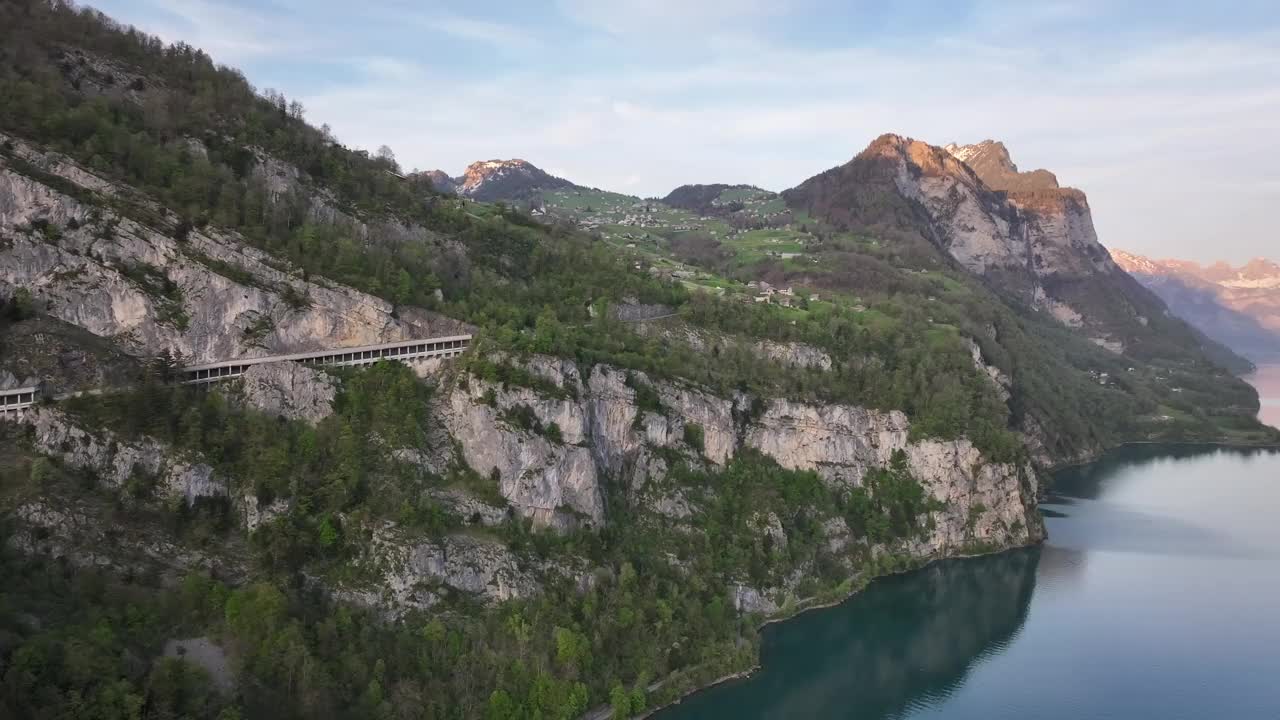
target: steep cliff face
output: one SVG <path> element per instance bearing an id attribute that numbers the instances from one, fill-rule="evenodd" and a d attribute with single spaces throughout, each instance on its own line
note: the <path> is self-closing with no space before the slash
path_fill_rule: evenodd
<path id="1" fill-rule="evenodd" d="M 967 165 L 993 190 L 1009 192 L 1020 191 L 1050 190 L 1059 188 L 1058 180 L 1052 172 L 1043 169 L 1021 172 L 1013 161 L 1005 145 L 1001 141 L 985 140 L 977 144 L 969 145 L 947 144 L 944 149 Z"/>
<path id="2" fill-rule="evenodd" d="M 337 394 L 338 383 L 333 377 L 313 368 L 291 362 L 272 362 L 252 366 L 240 377 L 240 394 L 247 404 L 270 415 L 317 423 L 333 413 L 333 402 Z"/>
<path id="3" fill-rule="evenodd" d="M 1034 505 L 1037 488 L 1033 469 L 989 462 L 967 441 L 910 440 L 910 423 L 902 412 L 881 412 L 853 406 L 798 403 L 782 399 L 722 398 L 689 385 L 650 378 L 643 374 L 596 365 L 586 380 L 571 361 L 533 357 L 527 367 L 564 390 L 560 397 L 548 397 L 526 387 L 500 387 L 472 377 L 449 394 L 446 423 L 469 465 L 483 474 L 496 470 L 504 496 L 518 512 L 542 523 L 564 528 L 577 518 L 598 526 L 609 521 L 603 511 L 606 477 L 647 498 L 652 510 L 663 515 L 685 516 L 690 511 L 682 498 L 651 486 L 667 469 L 661 452 L 672 451 L 713 467 L 722 466 L 744 449 L 756 450 L 776 460 L 783 468 L 815 471 L 834 487 L 857 487 L 868 470 L 887 467 L 896 450 L 906 452 L 909 469 L 932 496 L 944 502 L 929 539 L 915 550 L 923 554 L 945 554 L 977 539 L 1002 545 L 1026 543 L 1039 537 Z M 509 424 L 504 418 L 516 407 L 530 408 L 544 429 L 555 423 L 561 440 Z M 660 410 L 638 406 L 636 386 L 650 386 L 660 400 Z M 696 425 L 701 447 L 690 447 L 686 430 Z M 833 527 L 833 534 L 847 533 L 847 528 Z"/>
<path id="4" fill-rule="evenodd" d="M 548 384 L 536 388 L 491 383 L 462 372 L 436 400 L 433 411 L 461 459 L 495 485 L 515 515 L 554 530 L 603 527 L 613 521 L 606 511 L 606 497 L 622 492 L 640 513 L 691 533 L 698 532 L 708 495 L 692 497 L 666 480 L 673 458 L 713 472 L 747 450 L 763 453 L 788 470 L 812 470 L 834 489 L 858 487 L 869 470 L 888 467 L 896 451 L 905 453 L 907 467 L 928 496 L 938 502 L 921 537 L 872 552 L 899 552 L 918 558 L 944 557 L 979 547 L 1005 547 L 1033 543 L 1044 536 L 1035 504 L 1037 481 L 1033 468 L 989 462 L 966 440 L 911 440 L 909 420 L 900 412 L 879 412 L 857 407 L 718 397 L 699 388 L 599 365 L 588 374 L 569 360 L 535 356 L 516 363 Z M 427 540 L 388 523 L 370 528 L 357 563 L 374 581 L 342 586 L 339 594 L 396 615 L 410 608 L 428 608 L 452 591 L 490 602 L 533 595 L 549 577 L 568 578 L 581 585 L 591 582 L 591 569 L 569 556 L 534 563 L 501 544 L 466 534 Z M 797 566 L 789 580 L 777 587 L 736 584 L 737 603 L 746 611 L 769 611 L 780 606 L 809 569 Z M 504 512 L 457 489 L 432 495 L 482 527 L 503 523 Z M 846 521 L 826 508 L 811 508 L 831 552 L 845 558 L 856 541 Z M 754 526 L 775 547 L 784 548 L 790 539 L 776 515 L 761 514 Z M 647 386 L 659 399 L 658 408 L 638 404 L 636 387 Z M 701 431 L 698 447 L 691 445 L 685 429 L 695 424 Z M 403 459 L 420 464 L 440 463 L 406 450 Z"/>
<path id="5" fill-rule="evenodd" d="M 197 360 L 213 360 L 423 337 L 456 328 L 458 324 L 422 311 L 399 319 L 390 303 L 338 285 L 303 280 L 286 265 L 245 245 L 235 233 L 184 226 L 177 217 L 140 199 L 58 155 L 38 152 L 20 141 L 5 138 L 15 146 L 15 159 L 0 157 L 0 292 L 8 294 L 25 287 L 45 313 L 99 336 L 116 340 L 136 354 L 149 355 L 169 348 Z M 126 214 L 110 208 L 126 204 L 135 210 Z"/>
<path id="6" fill-rule="evenodd" d="M 1076 328 L 1103 348 L 1148 360 L 1167 354 L 1171 348 L 1184 359 L 1211 356 L 1231 365 L 1241 360 L 1168 314 L 1162 301 L 1119 268 L 1098 240 L 1084 192 L 1058 186 L 1056 177 L 1046 171 L 1020 173 L 1000 143 L 940 148 L 896 135 L 883 135 L 846 165 L 829 170 L 784 193 L 787 203 L 848 228 L 891 227 L 919 233 L 1005 296 L 1050 315 L 1066 326 Z"/>
<path id="7" fill-rule="evenodd" d="M 148 494 L 155 493 L 166 499 L 180 499 L 190 505 L 201 499 L 227 497 L 229 486 L 227 480 L 216 475 L 209 465 L 198 462 L 187 462 L 173 456 L 172 448 L 150 440 L 132 442 L 122 440 L 107 430 L 85 428 L 57 410 L 37 407 L 23 419 L 33 428 L 32 443 L 37 450 L 73 467 L 87 469 L 108 486 L 121 489 L 134 482 Z"/>

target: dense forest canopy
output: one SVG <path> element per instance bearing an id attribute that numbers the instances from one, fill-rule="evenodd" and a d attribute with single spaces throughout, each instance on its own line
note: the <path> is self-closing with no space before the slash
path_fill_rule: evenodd
<path id="1" fill-rule="evenodd" d="M 786 583 L 803 567 L 794 595 L 814 602 L 842 596 L 881 573 L 919 562 L 892 550 L 923 538 L 940 503 L 929 497 L 900 452 L 847 489 L 747 450 L 717 468 L 704 461 L 705 430 L 692 422 L 678 432 L 691 453 L 662 452 L 666 483 L 697 508 L 697 533 L 646 513 L 616 477 L 605 478 L 608 526 L 551 534 L 511 516 L 492 528 L 448 510 L 430 491 L 461 491 L 501 507 L 499 485 L 486 469 L 455 464 L 427 473 L 390 451 L 419 447 L 438 429 L 426 411 L 438 392 L 401 365 L 343 372 L 333 414 L 315 425 L 253 411 L 219 393 L 174 387 L 153 373 L 123 393 L 70 399 L 59 407 L 87 428 L 110 428 L 117 443 L 149 438 L 239 484 L 260 507 L 284 500 L 289 508 L 246 538 L 236 530 L 230 500 L 162 502 L 154 474 L 134 470 L 123 488 L 36 452 L 28 430 L 0 425 L 0 495 L 6 510 L 49 502 L 114 533 L 165 538 L 190 551 L 245 559 L 236 577 L 118 577 L 20 553 L 6 542 L 0 555 L 0 714 L 44 718 L 200 718 L 281 717 L 569 719 L 605 702 L 624 718 L 755 660 L 757 617 L 735 608 L 734 585 Z M 728 398 L 746 393 L 748 414 L 774 397 L 906 412 L 914 439 L 970 439 L 988 462 L 1025 468 L 1029 455 L 1021 430 L 1040 427 L 1052 457 L 1067 457 L 1153 433 L 1189 440 L 1252 427 L 1237 411 L 1257 401 L 1241 385 L 1183 368 L 1138 368 L 1030 312 L 1015 309 L 928 244 L 885 225 L 875 243 L 817 226 L 822 273 L 769 259 L 728 270 L 744 277 L 801 278 L 824 296 L 788 307 L 735 301 L 644 272 L 627 255 L 566 223 L 544 224 L 517 210 L 437 194 L 426 179 L 403 177 L 389 149 L 371 154 L 346 147 L 280 92 L 255 90 L 239 72 L 182 43 L 172 45 L 61 0 L 0 0 L 0 132 L 60 154 L 141 195 L 87 196 L 19 152 L 15 141 L 0 144 L 4 167 L 170 233 L 179 243 L 197 227 L 231 230 L 300 277 L 328 279 L 383 298 L 399 309 L 422 306 L 475 325 L 478 339 L 457 375 L 565 401 L 570 391 L 524 370 L 519 361 L 535 354 L 573 359 L 585 374 L 602 363 L 622 368 L 639 408 L 661 412 L 661 398 L 643 377 L 673 381 Z M 510 549 L 526 567 L 549 568 L 538 595 L 488 606 L 441 587 L 439 605 L 391 619 L 333 598 L 323 584 L 358 579 L 357 559 L 377 526 L 433 541 L 458 535 Z M 220 637 L 233 656 L 239 687 L 230 695 L 194 664 L 160 657 L 167 638 Z M 635 305 L 660 306 L 703 344 L 661 332 L 641 332 L 614 310 Z M 561 430 L 525 405 L 505 409 L 498 421 L 562 445 Z M 806 346 L 830 358 L 830 368 L 790 366 L 759 351 L 765 341 Z M 41 317 L 29 293 L 15 293 L 0 312 L 0 332 Z M 725 258 L 702 237 L 676 239 L 692 263 L 721 268 Z M 823 532 L 834 521 L 849 528 L 850 548 L 833 550 Z M 268 182 L 268 169 L 298 169 L 297 182 L 283 192 Z M 130 281 L 173 291 L 139 265 Z M 1173 409 L 1179 418 L 1153 427 L 1146 416 Z M 776 523 L 788 542 L 760 532 L 762 517 Z M 239 281 L 235 268 L 204 259 L 210 269 Z M 691 187 L 688 202 L 710 204 L 710 195 Z M 56 243 L 57 227 L 34 229 Z"/>

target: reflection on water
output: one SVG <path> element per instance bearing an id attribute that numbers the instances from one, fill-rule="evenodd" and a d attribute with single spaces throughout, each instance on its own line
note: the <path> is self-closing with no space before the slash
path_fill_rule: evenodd
<path id="1" fill-rule="evenodd" d="M 882 580 L 838 608 L 811 613 L 765 630 L 762 671 L 754 678 L 701 693 L 658 715 L 663 720 L 691 718 L 962 718 L 1008 720 L 1027 718 L 1280 718 L 1280 624 L 1275 621 L 1274 600 L 1280 593 L 1280 527 L 1270 515 L 1280 503 L 1280 453 L 1177 446 L 1127 447 L 1094 464 L 1061 472 L 1043 508 L 1051 538 L 1046 545 L 985 558 L 939 563 L 917 573 Z"/>
<path id="2" fill-rule="evenodd" d="M 1261 403 L 1259 418 L 1264 422 L 1276 427 L 1280 427 L 1280 365 L 1271 365 L 1269 366 L 1260 366 L 1254 374 L 1246 378 L 1258 391 Z"/>
<path id="3" fill-rule="evenodd" d="M 834 709 L 858 707 L 858 717 L 895 717 L 914 704 L 945 698 L 962 682 L 971 665 L 986 655 L 999 652 L 1014 637 L 1024 621 L 1034 589 L 1040 548 L 1027 548 L 990 558 L 941 562 L 909 575 L 886 578 L 874 584 L 875 591 L 862 593 L 836 609 L 804 615 L 766 630 L 763 671 L 750 680 L 697 694 L 661 718 L 738 717 L 780 718 L 830 716 Z"/>

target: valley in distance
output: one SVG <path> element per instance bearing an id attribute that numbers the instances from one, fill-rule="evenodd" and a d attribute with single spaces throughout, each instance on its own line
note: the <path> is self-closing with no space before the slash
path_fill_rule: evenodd
<path id="1" fill-rule="evenodd" d="M 771 622 L 885 607 L 886 576 L 939 589 L 940 618 L 983 617 L 938 667 L 956 689 L 986 647 L 1014 643 L 1035 587 L 1055 479 L 1071 466 L 1079 501 L 1137 445 L 1172 463 L 1213 448 L 1273 463 L 1280 359 L 1280 266 L 1262 259 L 1241 267 L 1146 259 L 1101 244 L 1086 195 L 1047 170 L 1021 171 L 1001 141 L 941 145 L 887 132 L 847 160 L 779 193 L 744 184 L 687 184 L 650 199 L 581 186 L 521 160 L 476 161 L 462 173 L 405 171 L 390 152 L 352 149 L 281 91 L 260 91 L 222 59 L 61 0 L 0 0 L 0 710 L 0 718 L 618 718 L 647 716 L 729 678 L 735 706 L 774 711 L 750 699 L 770 677 Z M 776 713 L 828 716 L 838 704 L 877 718 L 934 702 L 937 682 L 902 682 L 927 653 L 916 623 L 881 647 L 846 632 L 876 615 L 853 615 L 830 654 L 884 667 L 884 681 L 845 704 L 840 672 L 872 677 L 871 668 L 826 665 L 830 694 L 769 693 L 831 702 Z"/>

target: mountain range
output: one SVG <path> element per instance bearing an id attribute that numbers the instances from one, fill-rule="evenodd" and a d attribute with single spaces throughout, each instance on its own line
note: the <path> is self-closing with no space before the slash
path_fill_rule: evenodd
<path id="1" fill-rule="evenodd" d="M 453 193 L 483 202 L 527 200 L 541 192 L 565 188 L 575 187 L 573 183 L 551 175 L 523 159 L 478 161 L 470 164 L 460 176 L 452 177 L 440 169 L 419 173 L 430 180 L 434 188 L 440 192 Z"/>
<path id="2" fill-rule="evenodd" d="M 278 91 L 257 92 L 242 74 L 186 43 L 170 44 L 63 0 L 0 1 L 0 593 L 0 717 L 371 718 L 570 718 L 643 715 L 697 687 L 757 666 L 762 622 L 849 596 L 877 577 L 942 559 L 1035 544 L 1045 537 L 1038 502 L 1053 469 L 1134 441 L 1280 445 L 1280 433 L 1257 422 L 1258 393 L 1236 375 L 1250 364 L 1176 317 L 1098 243 L 1087 198 L 1046 171 L 1021 172 L 999 142 L 943 147 L 887 133 L 847 161 L 781 193 L 739 184 L 681 186 L 661 200 L 583 187 L 519 160 L 474 162 L 462 175 L 402 172 L 391 153 L 349 149 Z M 1266 273 L 1249 269 L 1219 280 L 1242 291 L 1267 289 Z"/>
<path id="3" fill-rule="evenodd" d="M 932 146 L 919 140 L 888 134 L 877 139 L 847 164 L 820 174 L 780 194 L 742 184 L 681 185 L 659 201 L 643 201 L 651 211 L 655 204 L 705 217 L 745 217 L 742 197 L 766 203 L 776 198 L 786 205 L 783 223 L 799 216 L 818 218 L 844 230 L 906 230 L 929 240 L 964 268 L 987 279 L 995 290 L 1034 311 L 1044 313 L 1108 350 L 1149 361 L 1182 352 L 1176 348 L 1192 348 L 1235 372 L 1247 372 L 1252 366 L 1214 333 L 1207 333 L 1167 314 L 1164 302 L 1117 263 L 1098 240 L 1085 193 L 1061 186 L 1050 170 L 1019 171 L 1004 144 L 990 139 L 973 145 Z M 585 219 L 566 200 L 592 194 L 592 190 L 546 173 L 525 160 L 474 162 L 463 176 L 435 184 L 476 200 L 536 203 L 543 212 L 568 209 L 574 218 Z M 642 205 L 640 198 L 608 193 L 632 205 Z"/>
<path id="4" fill-rule="evenodd" d="M 1257 363 L 1275 364 L 1280 361 L 1280 263 L 1259 257 L 1240 267 L 1221 262 L 1206 265 L 1184 260 L 1156 260 L 1119 250 L 1112 250 L 1111 254 L 1119 266 L 1162 298 L 1173 313 L 1189 321 L 1207 335 Z"/>

